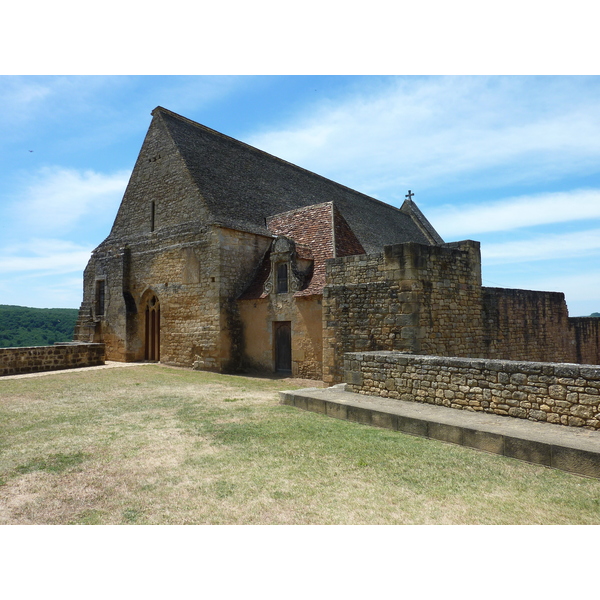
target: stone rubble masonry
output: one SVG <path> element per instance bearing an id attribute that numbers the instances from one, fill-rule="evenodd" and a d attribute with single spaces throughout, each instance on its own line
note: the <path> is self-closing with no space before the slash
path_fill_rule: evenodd
<path id="1" fill-rule="evenodd" d="M 574 318 L 569 317 L 563 293 L 483 287 L 482 292 L 482 315 L 484 334 L 484 356 L 491 358 L 509 358 L 513 360 L 552 362 L 572 362 L 592 364 L 600 364 L 600 319 L 580 317 Z"/>
<path id="2" fill-rule="evenodd" d="M 327 262 L 327 282 L 323 295 L 323 350 L 324 382 L 334 384 L 342 381 L 342 357 L 345 352 L 378 351 L 410 351 L 416 354 L 477 358 L 592 364 L 600 364 L 600 318 L 569 318 L 563 293 L 481 287 L 480 243 L 468 240 L 436 246 L 411 243 L 384 247 L 383 253 L 336 258 Z"/>
<path id="3" fill-rule="evenodd" d="M 328 383 L 339 383 L 342 379 L 342 361 L 344 352 L 384 350 L 408 350 L 419 353 L 463 356 L 480 355 L 483 347 L 483 333 L 481 321 L 481 279 L 479 243 L 471 240 L 439 246 L 427 246 L 414 243 L 386 246 L 383 253 L 345 257 L 327 261 L 327 283 L 323 295 L 324 340 L 323 347 L 324 381 Z"/>
<path id="4" fill-rule="evenodd" d="M 160 305 L 161 317 L 160 361 L 167 364 L 217 371 L 235 370 L 243 350 L 242 327 L 235 299 L 250 282 L 256 263 L 260 261 L 271 239 L 216 226 L 165 229 L 148 233 L 127 244 L 105 242 L 93 255 L 84 274 L 84 298 L 80 315 L 94 305 L 95 281 L 104 278 L 106 282 L 105 315 L 95 315 L 94 308 L 88 310 L 90 327 L 81 318 L 75 332 L 75 339 L 81 341 L 91 340 L 102 339 L 107 345 L 107 355 L 111 360 L 126 361 L 144 360 L 145 307 L 151 296 L 157 296 Z"/>
<path id="5" fill-rule="evenodd" d="M 53 346 L 48 346 L 13 348 L 0 348 L 0 376 L 13 375 L 85 367 L 101 365 L 105 364 L 105 349 L 104 344 L 87 343 L 58 343 Z"/>
<path id="6" fill-rule="evenodd" d="M 477 411 L 596 430 L 600 429 L 600 366 L 568 363 L 551 363 L 414 355 L 407 353 L 389 351 L 349 353 L 344 356 L 344 375 L 348 391 L 357 393 L 444 406 L 462 410 Z"/>
<path id="7" fill-rule="evenodd" d="M 236 370 L 243 355 L 243 328 L 235 300 L 247 286 L 271 241 L 271 237 L 235 230 L 211 222 L 196 184 L 190 175 L 180 152 L 164 129 L 163 121 L 156 119 L 150 127 L 109 236 L 93 253 L 84 273 L 84 293 L 74 337 L 75 341 L 103 341 L 106 345 L 106 357 L 118 361 L 137 361 L 145 359 L 145 312 L 149 301 L 156 296 L 160 307 L 160 361 L 167 364 L 217 371 Z M 105 281 L 105 314 L 99 314 L 95 294 L 98 281 Z"/>
<path id="8" fill-rule="evenodd" d="M 109 235 L 94 251 L 84 273 L 83 299 L 74 335 L 76 342 L 104 342 L 107 360 L 137 361 L 152 357 L 166 364 L 215 371 L 237 371 L 252 366 L 274 370 L 274 322 L 289 321 L 292 327 L 292 368 L 294 376 L 322 378 L 328 385 L 343 381 L 343 353 L 383 350 L 409 351 L 427 355 L 600 364 L 600 319 L 569 318 L 563 294 L 481 287 L 480 243 L 469 240 L 444 244 L 412 201 L 405 202 L 400 211 L 157 107 Z M 314 275 L 306 288 L 290 294 L 273 294 L 266 298 L 242 296 L 262 274 L 274 236 L 283 234 L 294 238 L 307 263 L 312 254 Z"/>

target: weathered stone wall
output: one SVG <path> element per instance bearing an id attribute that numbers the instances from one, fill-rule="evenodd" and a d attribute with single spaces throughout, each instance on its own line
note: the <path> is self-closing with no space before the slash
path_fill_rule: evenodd
<path id="1" fill-rule="evenodd" d="M 342 381 L 341 358 L 345 352 L 385 350 L 410 351 L 414 353 L 447 356 L 591 364 L 600 364 L 600 318 L 569 318 L 563 293 L 481 287 L 479 246 L 478 242 L 466 241 L 438 246 L 427 246 L 411 243 L 385 247 L 384 253 L 341 258 L 328 261 L 323 306 L 324 332 L 324 379 L 328 384 Z"/>
<path id="2" fill-rule="evenodd" d="M 219 319 L 219 369 L 234 372 L 244 368 L 244 356 L 245 342 L 242 319 L 237 299 L 253 279 L 257 266 L 261 264 L 263 256 L 271 243 L 273 238 L 225 228 L 217 229 L 218 240 L 219 288 L 218 286 L 220 312 Z"/>
<path id="3" fill-rule="evenodd" d="M 196 184 L 193 180 L 179 151 L 161 120 L 153 119 L 139 154 L 110 234 L 111 237 L 130 240 L 154 230 L 176 228 L 183 223 L 196 222 L 201 226 L 207 222 L 207 214 L 203 202 L 199 201 L 200 193 Z"/>
<path id="4" fill-rule="evenodd" d="M 567 305 L 563 293 L 483 287 L 482 292 L 482 308 L 484 339 L 483 356 L 489 358 L 549 362 L 578 362 L 575 349 L 575 337 L 570 335 Z"/>
<path id="5" fill-rule="evenodd" d="M 248 283 L 271 240 L 266 237 L 214 226 L 192 227 L 178 226 L 141 234 L 126 244 L 110 238 L 95 250 L 84 274 L 84 298 L 74 339 L 82 341 L 103 341 L 107 348 L 107 357 L 111 360 L 130 361 L 145 360 L 145 310 L 148 301 L 155 295 L 160 305 L 160 360 L 166 364 L 214 370 L 234 370 L 239 362 L 241 327 L 235 299 Z M 97 280 L 105 280 L 105 311 L 103 315 L 97 314 L 95 288 Z"/>
<path id="6" fill-rule="evenodd" d="M 331 384 L 342 380 L 342 357 L 345 352 L 371 350 L 407 350 L 445 355 L 476 356 L 482 352 L 480 256 L 478 242 L 467 241 L 441 246 L 428 246 L 412 243 L 384 247 L 384 253 L 338 258 L 327 262 L 327 284 L 323 293 L 324 360 L 324 380 Z"/>
<path id="7" fill-rule="evenodd" d="M 59 343 L 53 346 L 26 347 L 20 348 L 0 348 L 0 376 L 22 374 L 101 365 L 105 364 L 105 349 L 103 344 L 65 344 Z"/>
<path id="8" fill-rule="evenodd" d="M 208 227 L 190 232 L 181 227 L 176 230 L 159 230 L 138 237 L 126 245 L 110 238 L 93 253 L 84 275 L 84 299 L 80 313 L 80 325 L 76 330 L 75 339 L 86 339 L 89 330 L 81 314 L 91 312 L 93 340 L 106 342 L 108 360 L 132 361 L 144 359 L 145 313 L 147 302 L 155 295 L 160 303 L 161 337 L 161 362 L 190 367 L 195 355 L 200 353 L 213 360 L 216 369 L 218 358 L 218 338 L 220 330 L 220 314 L 217 282 L 218 274 L 218 248 L 214 243 L 214 232 Z M 99 278 L 105 281 L 105 311 L 103 315 L 98 314 L 95 298 L 95 283 Z"/>
<path id="9" fill-rule="evenodd" d="M 577 363 L 600 364 L 600 318 L 596 317 L 576 317 L 568 319 L 569 329 L 569 337 L 574 348 L 574 356 L 572 360 Z"/>
<path id="10" fill-rule="evenodd" d="M 367 352 L 345 354 L 345 378 L 348 383 L 348 390 L 359 393 L 439 405 L 459 409 L 484 412 L 558 424 L 600 430 L 600 366 L 569 364 L 491 360 L 415 355 L 392 352 L 383 353 Z"/>

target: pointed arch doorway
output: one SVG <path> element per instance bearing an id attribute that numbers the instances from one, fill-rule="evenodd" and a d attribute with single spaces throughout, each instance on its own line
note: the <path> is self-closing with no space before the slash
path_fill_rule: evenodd
<path id="1" fill-rule="evenodd" d="M 160 304 L 156 295 L 152 294 L 146 303 L 145 316 L 145 349 L 144 356 L 147 361 L 160 361 Z"/>

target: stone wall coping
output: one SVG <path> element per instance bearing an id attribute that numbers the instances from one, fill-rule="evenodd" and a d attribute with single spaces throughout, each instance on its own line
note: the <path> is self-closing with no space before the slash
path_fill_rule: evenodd
<path id="1" fill-rule="evenodd" d="M 57 342 L 53 345 L 28 346 L 24 347 L 6 347 L 0 348 L 0 352 L 9 350 L 12 351 L 18 350 L 16 351 L 37 350 L 42 349 L 53 348 L 57 346 L 75 346 L 79 347 L 86 346 L 102 346 L 106 345 L 103 343 L 87 342 L 75 341 L 73 342 Z"/>
<path id="2" fill-rule="evenodd" d="M 576 377 L 581 375 L 588 379 L 600 379 L 600 365 L 519 361 L 495 359 L 467 358 L 457 357 L 446 357 L 427 355 L 418 355 L 410 352 L 396 351 L 367 351 L 347 353 L 344 355 L 351 360 L 364 361 L 382 359 L 389 363 L 406 364 L 416 362 L 423 364 L 483 369 L 502 372 L 518 372 L 532 374 L 552 374 L 562 377 Z"/>
<path id="3" fill-rule="evenodd" d="M 92 342 L 75 341 L 72 341 L 68 342 L 55 342 L 54 346 L 102 346 L 106 345 L 104 343 Z"/>
<path id="4" fill-rule="evenodd" d="M 46 346 L 17 347 L 5 348 L 0 348 L 0 377 L 8 375 L 15 375 L 100 365 L 105 363 L 105 343 L 75 343 L 67 342 Z"/>

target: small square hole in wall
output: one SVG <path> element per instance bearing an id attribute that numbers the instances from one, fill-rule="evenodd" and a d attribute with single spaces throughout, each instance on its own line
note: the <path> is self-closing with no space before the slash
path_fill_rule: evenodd
<path id="1" fill-rule="evenodd" d="M 215 277 L 211 277 L 211 282 L 215 282 Z"/>

